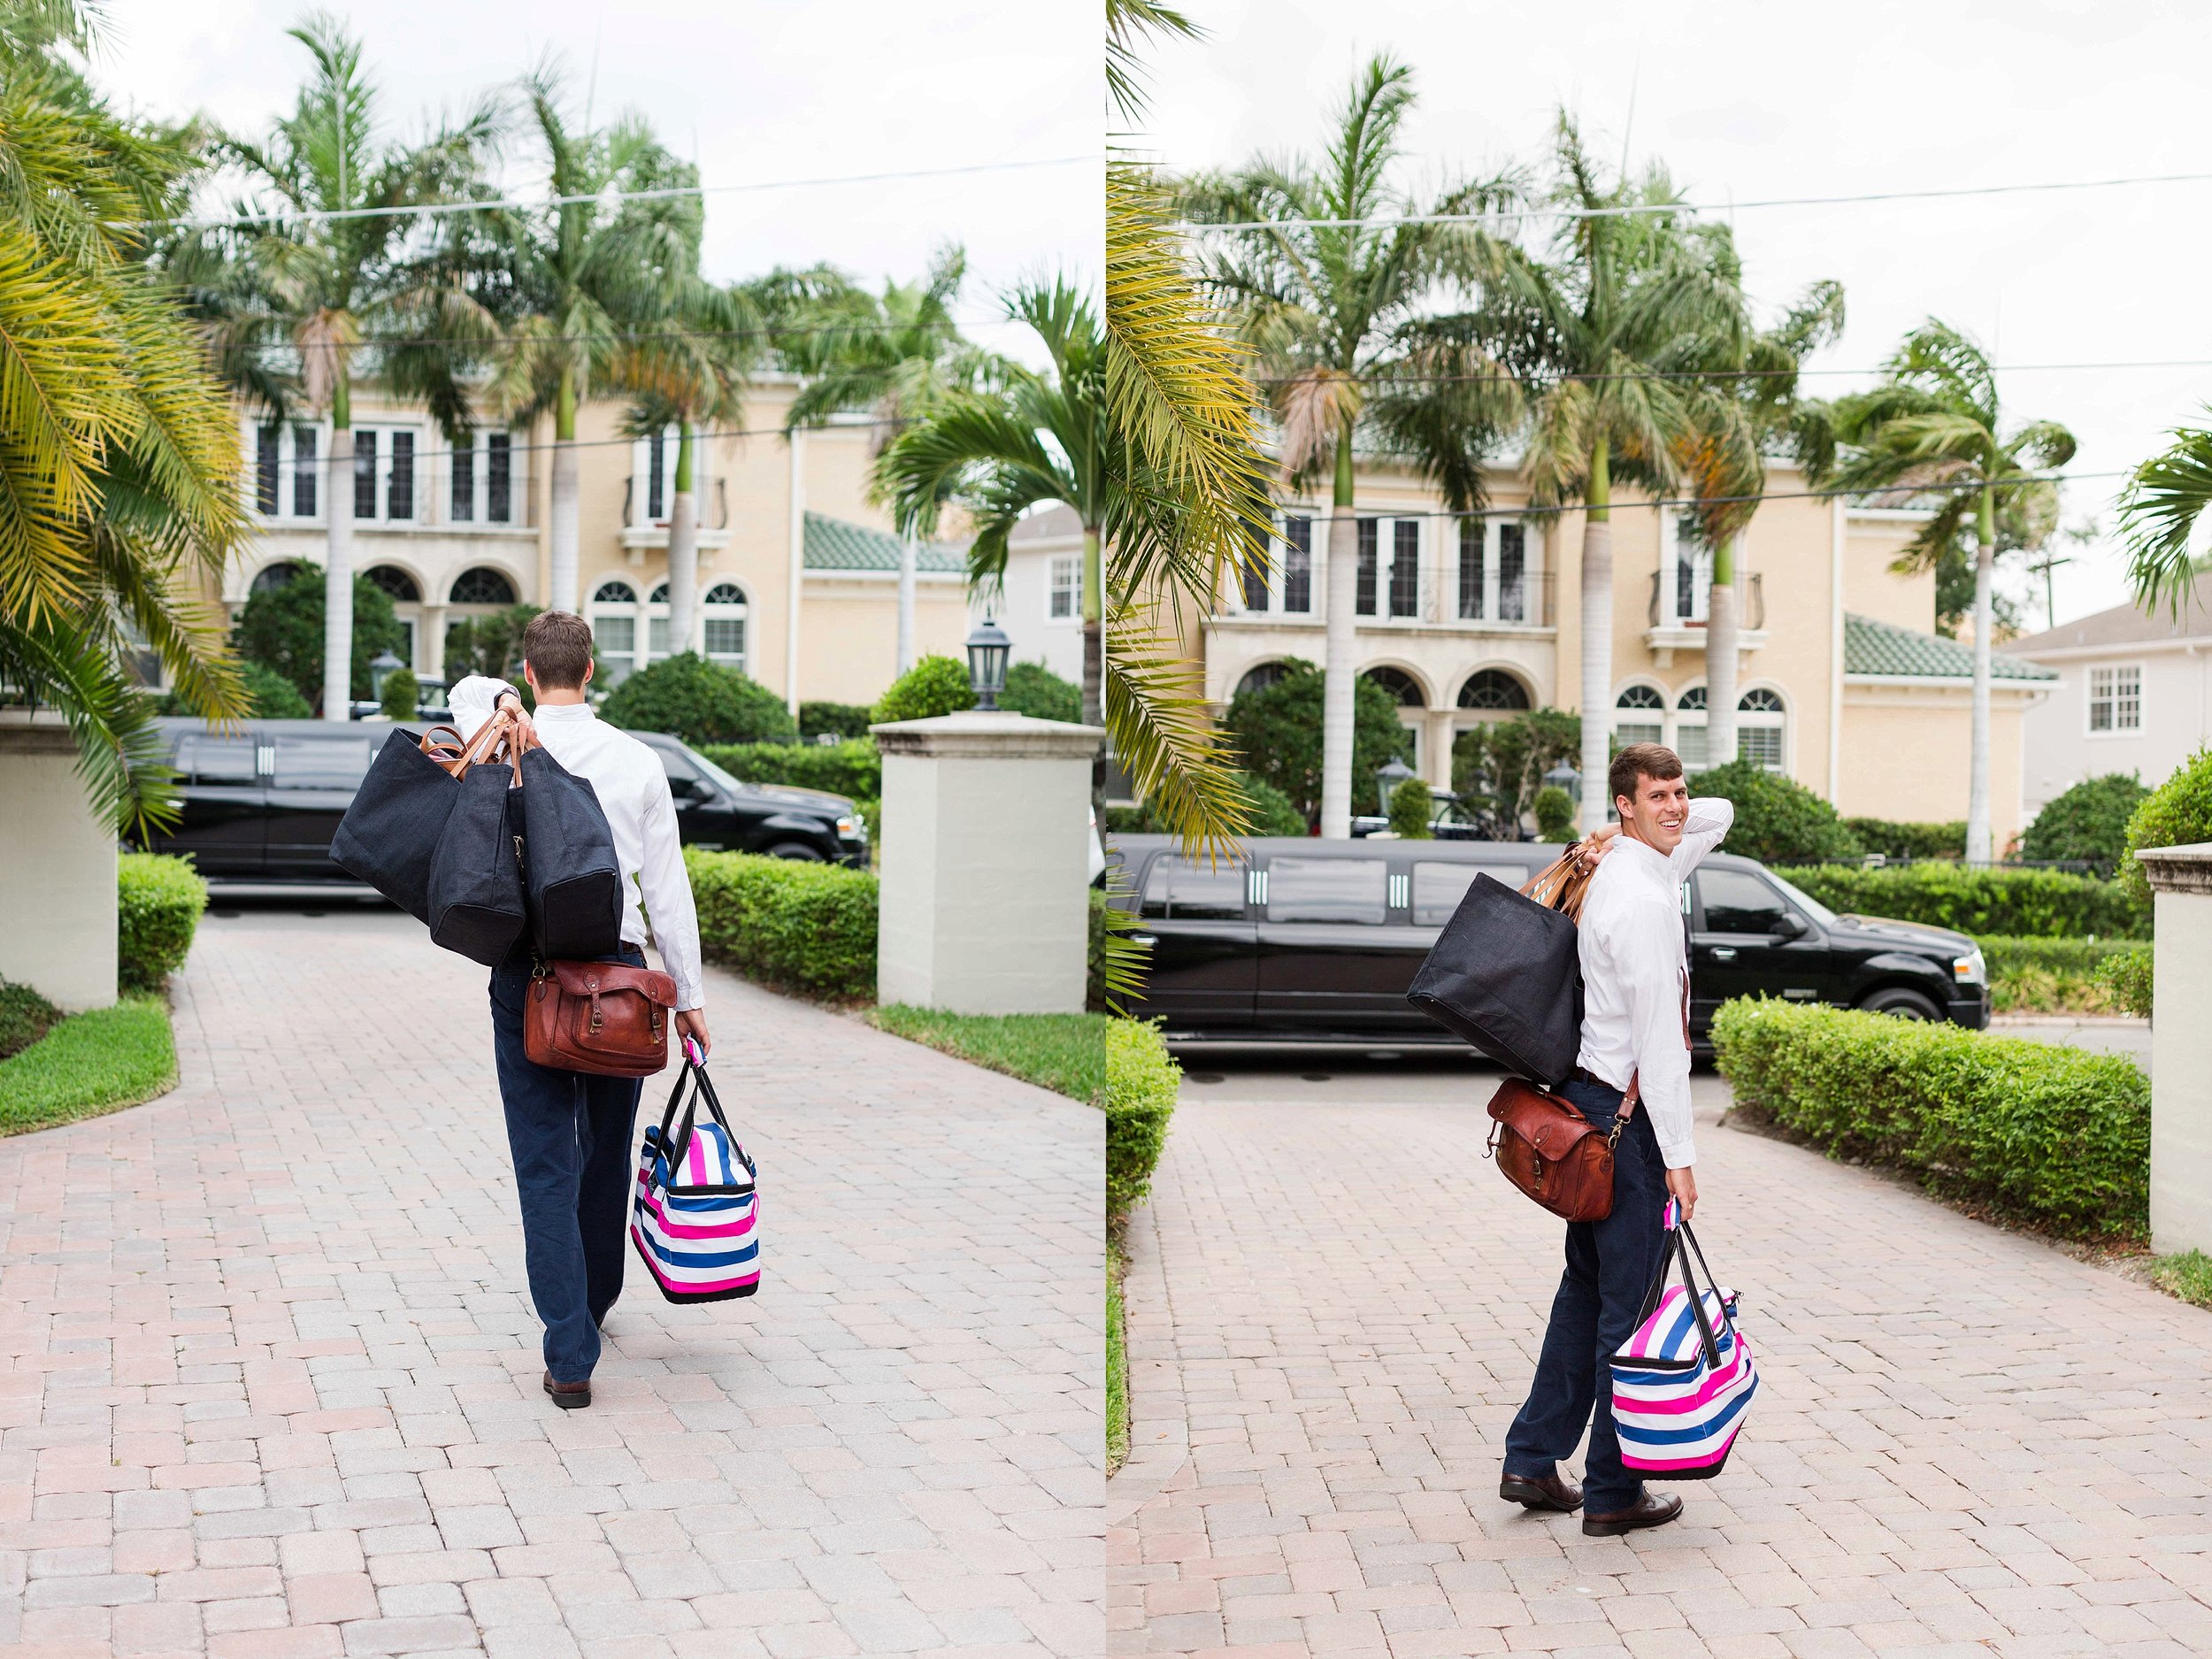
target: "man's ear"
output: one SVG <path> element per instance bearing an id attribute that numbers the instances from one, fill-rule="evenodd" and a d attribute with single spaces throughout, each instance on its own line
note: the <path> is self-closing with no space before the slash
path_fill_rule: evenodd
<path id="1" fill-rule="evenodd" d="M 579 685 L 580 690 L 589 686 L 595 669 L 595 662 L 588 657 Z"/>

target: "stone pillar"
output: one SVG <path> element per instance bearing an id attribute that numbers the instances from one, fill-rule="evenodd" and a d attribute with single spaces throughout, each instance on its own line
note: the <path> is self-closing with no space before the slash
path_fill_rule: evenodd
<path id="1" fill-rule="evenodd" d="M 1006 713 L 973 711 L 871 727 L 883 757 L 883 842 L 879 863 L 879 1000 L 969 1013 L 1079 1012 L 1085 1004 L 1088 919 L 1087 878 L 1091 770 L 1104 733 L 1099 729 Z"/>
<path id="2" fill-rule="evenodd" d="M 2204 1018 L 2212 1002 L 2212 842 L 2145 850 L 2138 855 L 2154 892 L 2154 1006 L 2152 1033 L 2152 1113 L 2149 1185 L 2149 1216 L 2154 1249 L 2162 1254 L 2195 1249 L 2212 1251 L 2212 1022 Z"/>
<path id="3" fill-rule="evenodd" d="M 79 750 L 58 715 L 11 710 L 0 715 L 0 979 L 30 986 L 66 1013 L 105 1007 L 117 1002 L 118 954 L 117 837 L 94 817 L 77 765 Z"/>

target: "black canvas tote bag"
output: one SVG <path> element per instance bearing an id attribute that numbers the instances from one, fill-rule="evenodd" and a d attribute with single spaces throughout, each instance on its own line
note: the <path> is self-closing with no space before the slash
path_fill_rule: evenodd
<path id="1" fill-rule="evenodd" d="M 332 839 L 331 856 L 339 865 L 421 921 L 430 919 L 430 867 L 459 787 L 453 772 L 472 750 L 490 749 L 497 734 L 488 727 L 474 743 L 464 746 L 455 728 L 442 726 L 425 733 L 395 729 L 384 741 Z"/>
<path id="2" fill-rule="evenodd" d="M 520 866 L 521 813 L 511 800 L 521 767 L 511 750 L 505 764 L 472 765 L 461 779 L 430 867 L 428 921 L 433 942 L 488 966 L 497 966 L 511 952 L 526 926 L 526 907 Z"/>
<path id="3" fill-rule="evenodd" d="M 522 756 L 519 801 L 523 826 L 525 884 L 529 921 L 539 954 L 545 959 L 593 959 L 614 955 L 620 944 L 622 886 L 611 828 L 591 783 L 567 772 L 543 747 L 534 745 Z"/>
<path id="4" fill-rule="evenodd" d="M 1547 1089 L 1555 1089 L 1571 1075 L 1578 1051 L 1583 998 L 1578 964 L 1578 933 L 1574 914 L 1509 887 L 1486 873 L 1478 875 L 1417 974 L 1407 995 L 1413 1005 L 1508 1070 Z M 1571 910 L 1578 912 L 1584 882 L 1573 887 Z M 1530 885 L 1540 891 L 1558 865 Z"/>

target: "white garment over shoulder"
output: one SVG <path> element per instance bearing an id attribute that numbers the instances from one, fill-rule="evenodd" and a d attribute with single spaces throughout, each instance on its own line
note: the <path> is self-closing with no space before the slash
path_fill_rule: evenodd
<path id="1" fill-rule="evenodd" d="M 540 704 L 531 718 L 542 746 L 567 772 L 590 781 L 610 824 L 626 896 L 621 938 L 641 948 L 648 941 L 647 914 L 652 920 L 651 939 L 676 987 L 679 1010 L 703 1007 L 702 961 L 695 903 L 683 859 L 672 799 L 663 764 L 655 751 L 626 733 L 601 722 L 588 704 Z M 503 680 L 472 674 L 451 687 L 449 700 L 456 727 L 468 740 L 493 716 L 500 697 L 515 689 Z"/>
<path id="2" fill-rule="evenodd" d="M 1585 986 L 1585 1011 L 1578 1064 L 1624 1092 L 1632 1076 L 1640 1078 L 1640 1108 L 1647 1112 L 1666 1167 L 1678 1169 L 1695 1163 L 1686 1027 L 1688 986 L 1681 884 L 1697 864 L 1722 841 L 1732 823 L 1733 803 L 1721 797 L 1691 800 L 1683 839 L 1671 856 L 1623 835 L 1606 851 L 1586 893 L 1578 924 L 1578 953 Z"/>

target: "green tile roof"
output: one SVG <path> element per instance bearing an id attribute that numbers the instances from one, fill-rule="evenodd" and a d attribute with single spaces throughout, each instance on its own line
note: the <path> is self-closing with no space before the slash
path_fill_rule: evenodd
<path id="1" fill-rule="evenodd" d="M 901 564 L 901 541 L 890 534 L 810 511 L 804 517 L 803 563 L 806 569 L 896 572 Z M 922 542 L 918 549 L 917 570 L 926 572 L 961 572 L 965 571 L 965 549 L 956 544 Z"/>
<path id="2" fill-rule="evenodd" d="M 1970 680 L 1973 671 L 1972 649 L 1954 641 L 1847 612 L 1845 620 L 1845 667 L 1847 674 L 1856 674 Z M 2000 652 L 1992 651 L 1992 680 L 2040 681 L 2059 679 L 2057 671 Z"/>

